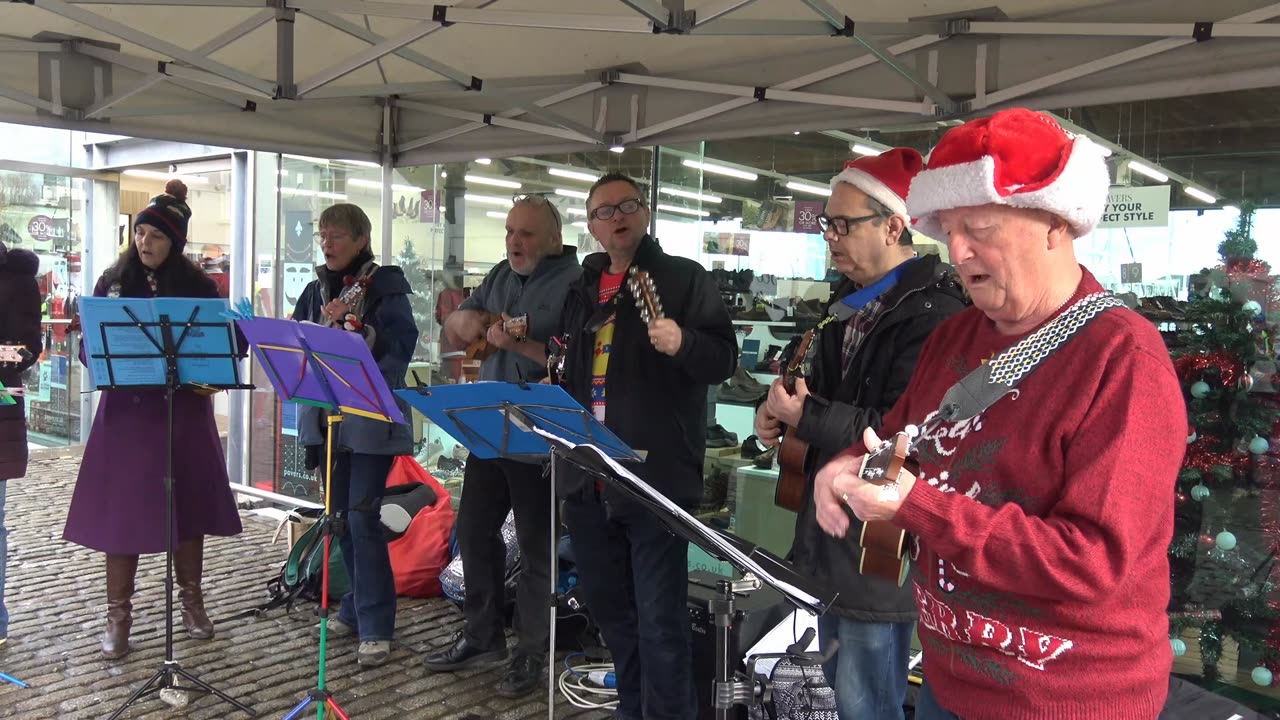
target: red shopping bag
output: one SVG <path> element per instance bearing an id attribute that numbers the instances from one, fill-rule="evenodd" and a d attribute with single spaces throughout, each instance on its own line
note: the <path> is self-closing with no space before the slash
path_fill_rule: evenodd
<path id="1" fill-rule="evenodd" d="M 398 595 L 412 597 L 433 597 L 441 595 L 440 574 L 449 561 L 449 540 L 455 517 L 449 492 L 411 456 L 397 456 L 387 479 L 387 488 L 412 483 L 423 483 L 435 493 L 436 501 L 432 506 L 423 508 L 413 517 L 403 535 L 387 544 Z"/>

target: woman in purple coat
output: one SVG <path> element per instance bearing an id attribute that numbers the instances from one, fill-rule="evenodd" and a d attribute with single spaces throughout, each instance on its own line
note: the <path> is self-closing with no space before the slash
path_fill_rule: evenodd
<path id="1" fill-rule="evenodd" d="M 127 655 L 135 577 L 139 554 L 166 552 L 164 480 L 169 439 L 165 390 L 104 390 L 84 454 L 64 533 L 64 539 L 106 553 L 107 617 L 101 652 L 110 660 Z M 174 567 L 182 608 L 183 624 L 190 637 L 211 639 L 214 629 L 204 609 L 201 585 L 204 537 L 237 535 L 242 528 L 229 483 L 224 454 L 214 419 L 212 398 L 184 388 L 174 394 L 173 422 L 174 538 Z M 136 215 L 133 242 L 96 284 L 94 297 L 219 297 L 215 283 L 183 254 L 191 212 L 186 202 L 187 188 L 180 180 L 170 180 L 163 193 Z"/>

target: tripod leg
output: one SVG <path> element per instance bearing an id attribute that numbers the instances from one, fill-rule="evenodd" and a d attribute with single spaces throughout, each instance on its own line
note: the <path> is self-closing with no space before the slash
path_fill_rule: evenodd
<path id="1" fill-rule="evenodd" d="M 549 608 L 550 619 L 549 630 L 548 681 L 547 696 L 549 720 L 554 720 L 554 706 L 556 686 L 556 669 L 555 661 L 556 641 L 558 573 L 558 536 L 556 482 L 557 470 L 556 453 L 553 449 L 550 455 L 550 513 L 551 517 L 550 528 L 550 585 Z"/>
<path id="2" fill-rule="evenodd" d="M 215 695 L 224 701 L 230 704 L 251 717 L 257 717 L 257 713 L 248 707 L 228 695 L 183 669 L 179 667 L 173 670 L 173 672 L 185 679 L 193 685 L 196 690 L 206 693 Z"/>
<path id="3" fill-rule="evenodd" d="M 313 700 L 311 696 L 305 698 L 286 715 L 282 720 L 294 720 L 301 715 Z"/>
<path id="4" fill-rule="evenodd" d="M 152 686 L 156 684 L 162 678 L 167 676 L 167 669 L 162 669 L 154 675 L 142 686 L 123 704 L 109 717 L 109 720 L 115 720 L 133 703 L 153 689 Z M 159 685 L 155 689 L 159 689 Z"/>
<path id="5" fill-rule="evenodd" d="M 341 720 L 351 720 L 345 712 L 331 695 L 327 697 L 326 706 Z"/>

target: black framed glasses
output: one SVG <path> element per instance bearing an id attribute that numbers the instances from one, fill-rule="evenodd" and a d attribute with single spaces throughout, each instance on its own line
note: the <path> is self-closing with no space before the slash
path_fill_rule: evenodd
<path id="1" fill-rule="evenodd" d="M 835 216 L 830 216 L 824 212 L 817 216 L 816 220 L 819 227 L 825 235 L 828 229 L 834 228 L 835 232 L 838 236 L 844 236 L 848 234 L 851 227 L 857 224 L 882 217 L 878 214 L 871 214 L 859 217 Z"/>
<path id="2" fill-rule="evenodd" d="M 590 214 L 591 218 L 598 220 L 608 220 L 612 218 L 616 212 L 620 212 L 624 215 L 630 215 L 636 213 L 643 207 L 643 203 L 637 199 L 629 199 L 613 205 L 601 205 L 592 210 Z"/>

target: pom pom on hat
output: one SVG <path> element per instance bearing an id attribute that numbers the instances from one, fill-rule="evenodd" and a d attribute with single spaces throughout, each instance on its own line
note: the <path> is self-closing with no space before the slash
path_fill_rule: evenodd
<path id="1" fill-rule="evenodd" d="M 909 187 L 913 179 L 923 169 L 923 159 L 918 151 L 908 148 L 894 148 L 878 155 L 859 158 L 846 162 L 843 171 L 830 180 L 832 189 L 842 182 L 852 185 L 889 208 L 894 213 L 910 219 L 906 202 Z"/>
<path id="2" fill-rule="evenodd" d="M 165 186 L 165 193 L 169 194 L 179 201 L 185 203 L 188 195 L 188 189 L 184 182 L 176 177 L 168 181 Z"/>
<path id="3" fill-rule="evenodd" d="M 155 227 L 169 237 L 174 246 L 173 251 L 181 254 L 187 242 L 188 227 L 192 212 L 187 203 L 188 188 L 180 179 L 169 179 L 165 186 L 165 192 L 154 197 L 149 205 L 137 214 L 134 224 L 147 224 Z"/>
<path id="4" fill-rule="evenodd" d="M 1085 137 L 1069 135 L 1050 115 L 1019 108 L 1000 111 L 988 117 L 970 121 L 947 132 L 932 151 L 927 168 L 913 179 L 907 199 L 907 208 L 917 221 L 916 229 L 936 239 L 945 240 L 935 214 L 941 210 L 995 204 L 1048 211 L 1068 222 L 1076 236 L 1088 235 L 1096 227 L 1104 210 L 1110 179 L 1105 159 L 1109 152 Z"/>

